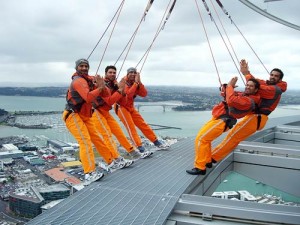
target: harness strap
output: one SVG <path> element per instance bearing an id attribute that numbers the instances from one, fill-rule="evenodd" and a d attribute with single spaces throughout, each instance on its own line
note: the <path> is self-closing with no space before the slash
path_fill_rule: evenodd
<path id="1" fill-rule="evenodd" d="M 227 128 L 231 129 L 237 122 L 237 119 L 236 119 L 232 117 L 227 115 L 228 114 L 224 114 L 220 116 L 216 119 L 221 119 L 225 122 L 225 126 L 223 131 L 224 133 L 227 129 Z"/>
<path id="2" fill-rule="evenodd" d="M 68 112 L 65 116 L 64 120 L 66 123 L 67 118 L 75 111 L 71 110 L 67 110 Z"/>
<path id="3" fill-rule="evenodd" d="M 261 114 L 258 114 L 257 119 L 257 131 L 259 129 L 261 122 Z"/>
<path id="4" fill-rule="evenodd" d="M 120 104 L 116 104 L 115 108 L 115 112 L 117 116 L 118 115 L 119 105 Z"/>

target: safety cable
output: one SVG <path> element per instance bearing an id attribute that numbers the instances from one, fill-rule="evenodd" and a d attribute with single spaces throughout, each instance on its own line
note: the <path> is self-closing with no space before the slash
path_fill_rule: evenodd
<path id="1" fill-rule="evenodd" d="M 124 65 L 130 50 L 135 38 L 140 26 L 142 22 L 145 18 L 151 6 L 154 1 L 155 0 L 149 0 L 149 1 L 145 9 L 142 17 L 138 25 L 133 34 L 128 42 L 120 55 L 114 65 L 116 65 L 118 61 L 124 52 L 127 47 L 128 47 L 128 49 L 123 60 L 121 67 L 120 66 L 119 71 L 116 78 L 118 78 Z M 128 46 L 129 44 L 129 48 Z"/>
<path id="2" fill-rule="evenodd" d="M 215 13 L 216 13 L 217 16 L 220 24 L 221 24 L 221 28 L 222 27 L 226 37 L 229 43 L 234 55 L 236 59 L 237 64 L 239 64 L 240 60 L 239 60 L 232 44 L 228 35 L 220 17 L 212 1 L 213 0 L 210 0 L 210 1 Z"/>
<path id="3" fill-rule="evenodd" d="M 219 83 L 220 83 L 220 86 L 222 86 L 222 84 L 219 73 L 216 62 L 214 56 L 211 46 L 206 30 L 203 19 L 201 15 L 200 10 L 198 5 L 197 0 L 195 0 L 195 2 L 197 9 L 199 15 L 201 20 L 204 31 L 206 38 L 207 41 L 209 46 L 210 52 L 211 53 L 214 64 L 217 74 Z"/>
<path id="4" fill-rule="evenodd" d="M 155 35 L 150 45 L 142 57 L 137 64 L 136 67 L 137 68 L 141 61 L 144 59 L 143 63 L 141 67 L 140 72 L 141 72 L 147 59 L 151 49 L 153 45 L 161 30 L 163 30 L 166 23 L 169 18 L 172 11 L 175 5 L 176 1 L 177 0 L 174 0 L 172 5 L 169 10 L 169 12 L 166 17 L 165 16 L 170 5 L 172 0 L 170 0 L 163 15 L 157 30 Z M 164 24 L 162 26 L 162 24 L 164 20 Z M 165 20 L 163 19 L 165 18 Z"/>
<path id="5" fill-rule="evenodd" d="M 118 8 L 115 13 L 113 17 L 108 25 L 100 38 L 96 44 L 91 52 L 87 58 L 88 60 L 90 57 L 93 53 L 101 41 L 107 31 L 115 17 L 120 9 L 122 5 L 125 1 L 126 0 L 123 0 Z"/>
<path id="6" fill-rule="evenodd" d="M 214 11 L 216 14 L 218 18 L 220 25 L 221 23 L 221 27 L 222 27 L 228 42 L 229 42 L 231 49 L 236 59 L 236 62 L 233 61 L 236 67 L 237 67 L 237 64 L 238 66 L 240 62 L 239 60 L 232 44 L 228 35 L 224 26 L 223 25 L 222 20 L 221 20 L 219 15 L 212 1 L 213 0 L 210 0 L 211 4 L 213 7 Z M 243 81 L 244 85 L 246 85 L 246 83 L 244 79 L 246 79 L 242 75 L 239 69 L 238 68 L 238 72 L 240 76 L 242 81 Z"/>
<path id="7" fill-rule="evenodd" d="M 220 37 L 221 37 L 226 48 L 238 72 L 244 84 L 245 86 L 246 84 L 237 65 L 236 64 L 234 59 L 229 48 L 228 47 L 228 46 L 224 39 L 222 34 L 221 34 L 220 30 L 213 17 L 207 4 L 205 0 L 202 0 L 203 3 L 205 8 L 206 8 L 206 10 L 211 19 L 211 20 L 215 25 L 219 33 Z"/>
<path id="8" fill-rule="evenodd" d="M 116 19 L 113 27 L 108 40 L 104 50 L 97 69 L 96 71 L 96 75 L 98 73 L 99 69 L 105 54 L 110 41 L 116 25 L 118 21 L 120 15 L 125 1 L 124 2 L 123 0 L 122 5 L 117 15 L 117 18 Z"/>
<path id="9" fill-rule="evenodd" d="M 127 43 L 126 45 L 117 59 L 114 65 L 116 65 L 123 54 L 131 41 L 135 34 L 138 30 L 139 26 L 138 26 Z M 154 1 L 155 0 L 150 0 L 148 3 L 148 4 L 145 10 L 144 15 L 142 18 L 142 20 L 145 20 L 145 18 L 149 10 L 152 5 L 152 4 Z"/>
<path id="10" fill-rule="evenodd" d="M 267 68 L 266 68 L 264 64 L 255 51 L 250 44 L 246 38 L 235 23 L 232 18 L 229 14 L 227 10 L 225 9 L 223 5 L 220 1 L 221 0 L 216 0 L 217 3 L 225 14 L 226 15 L 227 15 L 231 22 L 236 28 L 244 39 L 245 41 L 253 52 L 264 68 L 269 75 L 269 72 Z"/>

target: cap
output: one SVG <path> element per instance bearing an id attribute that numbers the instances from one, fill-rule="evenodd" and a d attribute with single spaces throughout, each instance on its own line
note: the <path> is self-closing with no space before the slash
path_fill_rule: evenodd
<path id="1" fill-rule="evenodd" d="M 87 64 L 89 68 L 89 61 L 87 59 L 81 58 L 83 59 L 78 59 L 75 63 L 75 68 L 76 70 L 78 66 L 83 63 Z"/>
<path id="2" fill-rule="evenodd" d="M 131 67 L 127 69 L 127 73 L 133 72 L 136 73 L 137 72 L 136 68 L 132 67 Z"/>

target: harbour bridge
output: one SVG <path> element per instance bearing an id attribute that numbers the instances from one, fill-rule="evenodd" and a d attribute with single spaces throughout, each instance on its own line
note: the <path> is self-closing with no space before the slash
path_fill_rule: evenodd
<path id="1" fill-rule="evenodd" d="M 140 108 L 143 107 L 151 107 L 156 106 L 154 107 L 161 106 L 163 108 L 163 112 L 165 112 L 166 108 L 173 108 L 177 106 L 182 106 L 182 104 L 180 103 L 162 103 L 156 102 L 154 103 L 136 103 L 135 106 L 138 111 L 140 111 Z"/>

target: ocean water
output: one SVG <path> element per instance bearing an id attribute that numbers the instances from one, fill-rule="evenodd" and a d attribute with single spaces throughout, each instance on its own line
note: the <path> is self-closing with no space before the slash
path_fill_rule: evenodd
<path id="1" fill-rule="evenodd" d="M 195 137 L 198 131 L 211 117 L 211 111 L 186 111 L 184 112 L 174 111 L 169 107 L 165 107 L 165 113 L 162 106 L 154 106 L 150 103 L 137 103 L 145 105 L 140 108 L 140 112 L 149 125 L 157 125 L 175 127 L 170 129 L 156 129 L 160 126 L 151 126 L 154 128 L 157 135 L 163 137 Z M 33 137 L 37 135 L 44 135 L 52 139 L 59 139 L 68 142 L 74 142 L 73 138 L 66 129 L 64 124 L 61 118 L 61 114 L 53 114 L 51 115 L 23 116 L 18 117 L 17 122 L 28 124 L 37 124 L 44 123 L 54 126 L 50 129 L 21 129 L 13 127 L 4 126 L 0 126 L 0 137 L 3 137 L 13 135 L 25 135 L 29 137 Z M 34 97 L 20 96 L 0 96 L 0 108 L 4 109 L 11 112 L 18 111 L 63 111 L 65 104 L 65 98 Z M 269 117 L 272 118 L 294 115 L 300 115 L 300 105 L 279 106 Z M 112 109 L 111 113 L 118 120 Z M 180 102 L 172 102 L 172 104 L 180 104 Z"/>
<path id="2" fill-rule="evenodd" d="M 137 103 L 145 105 L 145 106 L 140 107 L 140 112 L 144 118 L 149 124 L 175 127 L 171 129 L 163 129 L 155 130 L 155 132 L 158 136 L 165 137 L 167 136 L 175 138 L 186 137 L 195 137 L 198 131 L 211 117 L 211 111 L 202 111 L 182 112 L 174 111 L 169 107 L 165 107 L 165 113 L 162 106 L 154 106 L 149 103 Z M 17 122 L 28 124 L 37 124 L 44 123 L 54 126 L 50 129 L 21 129 L 14 127 L 0 126 L 0 137 L 4 137 L 14 135 L 24 135 L 30 138 L 35 139 L 39 136 L 43 135 L 51 139 L 56 139 L 68 142 L 75 142 L 72 136 L 66 128 L 61 118 L 61 114 L 54 114 L 50 115 L 22 116 L 18 117 Z M 0 108 L 4 109 L 11 112 L 18 111 L 63 111 L 65 103 L 65 98 L 34 97 L 12 96 L 0 96 Z M 244 189 L 245 185 L 251 187 L 249 191 L 254 194 L 269 193 L 284 197 L 285 201 L 289 201 L 300 202 L 299 198 L 297 198 L 271 188 L 267 188 L 261 184 L 257 184 L 255 181 L 237 174 L 227 176 L 228 183 L 221 183 L 221 184 L 217 191 L 223 191 L 240 189 Z M 300 120 L 300 105 L 291 105 L 289 106 L 280 106 L 269 116 L 272 118 L 287 116 L 298 115 Z M 111 113 L 118 120 L 112 109 Z M 180 104 L 179 102 L 173 103 L 171 104 Z M 241 187 L 236 184 L 242 184 L 242 187 Z M 159 126 L 153 126 L 154 129 Z"/>

